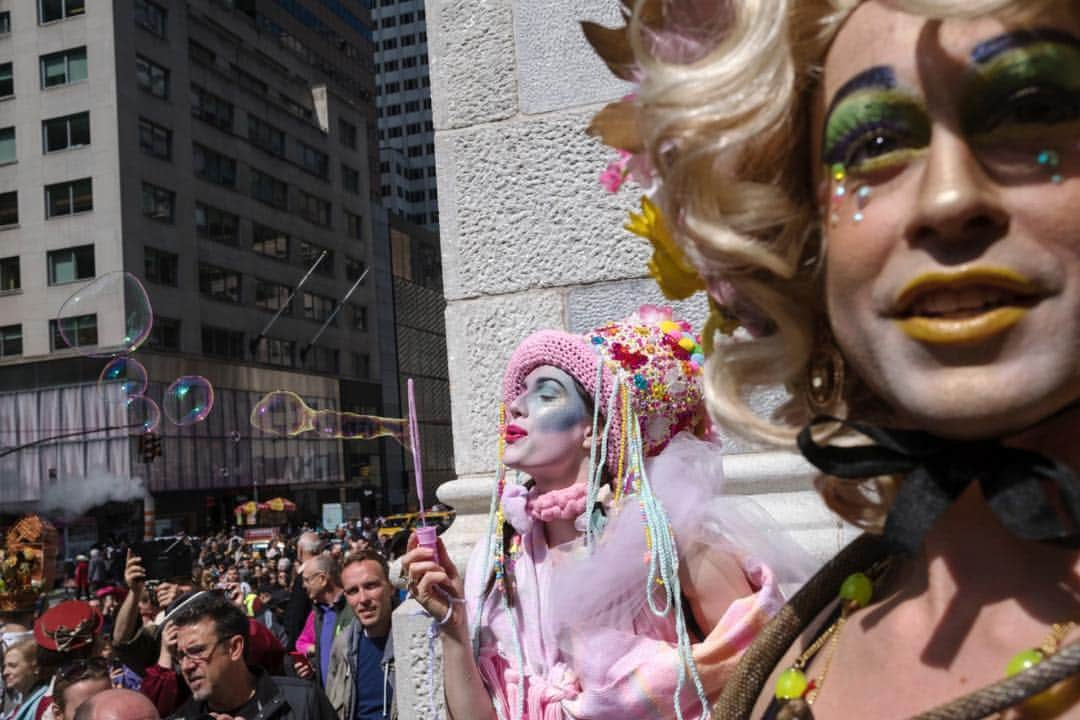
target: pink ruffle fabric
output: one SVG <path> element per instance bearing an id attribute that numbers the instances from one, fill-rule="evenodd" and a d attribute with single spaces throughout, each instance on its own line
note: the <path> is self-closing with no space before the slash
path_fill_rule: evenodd
<path id="1" fill-rule="evenodd" d="M 550 549 L 546 546 L 542 524 L 533 522 L 522 536 L 522 551 L 514 563 L 517 603 L 512 610 L 504 608 L 497 590 L 485 600 L 480 637 L 480 672 L 505 718 L 514 718 L 518 693 L 525 693 L 526 718 L 612 720 L 674 717 L 678 662 L 674 616 L 656 617 L 646 603 L 645 536 L 636 497 L 630 495 L 615 508 L 596 548 L 585 548 L 581 539 Z M 813 571 L 813 562 L 791 542 L 778 538 L 779 528 L 764 512 L 745 509 L 744 498 L 719 497 L 721 471 L 719 447 L 682 433 L 646 465 L 654 489 L 663 502 L 676 535 L 683 563 L 701 561 L 717 550 L 737 556 L 736 569 L 755 592 L 731 604 L 705 639 L 692 646 L 697 667 L 710 699 L 717 697 L 746 646 L 783 602 L 777 580 L 795 584 Z M 473 553 L 466 576 L 466 594 L 471 614 L 488 579 L 481 575 L 488 543 L 482 541 Z M 701 706 L 689 680 L 678 700 L 686 720 L 701 717 Z M 509 521 L 517 504 L 525 517 L 526 493 L 507 488 L 502 506 Z M 515 613 L 525 668 L 518 670 L 510 612 Z M 781 566 L 779 574 L 770 565 Z"/>
<path id="2" fill-rule="evenodd" d="M 542 493 L 534 486 L 531 490 L 520 484 L 509 484 L 504 489 L 501 499 L 504 515 L 509 523 L 521 534 L 529 533 L 535 520 L 543 522 L 559 519 L 574 520 L 585 512 L 587 489 L 585 484 L 579 483 L 569 487 Z"/>

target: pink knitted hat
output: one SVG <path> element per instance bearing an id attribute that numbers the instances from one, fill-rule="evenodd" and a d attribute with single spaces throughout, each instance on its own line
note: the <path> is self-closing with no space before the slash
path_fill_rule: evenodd
<path id="1" fill-rule="evenodd" d="M 556 366 L 576 379 L 599 407 L 601 414 L 606 413 L 612 393 L 620 382 L 630 391 L 630 407 L 639 420 L 645 457 L 659 453 L 675 435 L 684 430 L 696 430 L 705 419 L 701 374 L 704 358 L 700 343 L 688 322 L 674 319 L 670 309 L 643 305 L 637 313 L 621 321 L 610 323 L 583 335 L 550 330 L 537 332 L 521 343 L 511 357 L 503 378 L 503 402 L 508 406 L 523 392 L 526 376 L 540 365 Z M 621 412 L 617 405 L 609 430 L 606 463 L 610 476 L 617 474 L 622 434 Z M 598 365 L 602 365 L 599 388 L 597 388 Z"/>

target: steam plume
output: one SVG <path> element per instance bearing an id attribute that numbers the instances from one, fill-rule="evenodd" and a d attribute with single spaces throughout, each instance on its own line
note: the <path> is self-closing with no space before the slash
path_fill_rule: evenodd
<path id="1" fill-rule="evenodd" d="M 110 501 L 128 501 L 145 498 L 146 492 L 141 478 L 118 475 L 103 468 L 92 468 L 86 476 L 67 477 L 57 480 L 44 480 L 39 507 L 48 514 L 68 519 L 81 515 L 90 509 Z"/>

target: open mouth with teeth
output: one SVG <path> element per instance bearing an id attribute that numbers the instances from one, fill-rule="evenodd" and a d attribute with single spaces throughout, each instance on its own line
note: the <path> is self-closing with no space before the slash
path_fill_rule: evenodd
<path id="1" fill-rule="evenodd" d="M 993 268 L 970 270 L 958 273 L 934 273 L 918 277 L 902 291 L 896 302 L 894 317 L 901 330 L 914 339 L 924 342 L 942 344 L 957 344 L 978 342 L 1002 333 L 1017 323 L 1042 299 L 1042 295 L 1030 280 L 1013 271 Z"/>
<path id="2" fill-rule="evenodd" d="M 909 317 L 952 318 L 959 319 L 972 317 L 1004 307 L 1019 307 L 1030 308 L 1038 301 L 1038 297 L 1032 294 L 1020 293 L 998 287 L 977 285 L 968 287 L 952 288 L 939 288 L 917 296 L 912 299 L 906 308 L 899 313 L 899 317 Z"/>

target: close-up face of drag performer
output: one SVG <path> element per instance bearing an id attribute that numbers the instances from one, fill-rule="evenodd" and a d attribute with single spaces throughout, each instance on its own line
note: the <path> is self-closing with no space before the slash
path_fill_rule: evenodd
<path id="1" fill-rule="evenodd" d="M 509 467 L 529 475 L 544 489 L 556 489 L 567 481 L 576 478 L 580 464 L 589 455 L 592 415 L 575 380 L 567 373 L 553 366 L 544 365 L 535 369 L 526 376 L 523 391 L 508 405 L 505 438 L 504 462 Z"/>
<path id="2" fill-rule="evenodd" d="M 1063 2 L 1019 28 L 997 19 L 932 21 L 873 2 L 858 6 L 838 33 L 825 60 L 823 82 L 811 137 L 826 244 L 825 298 L 831 327 L 845 358 L 902 424 L 953 437 L 988 437 L 1017 433 L 1080 399 L 1080 151 L 1080 23 Z"/>

